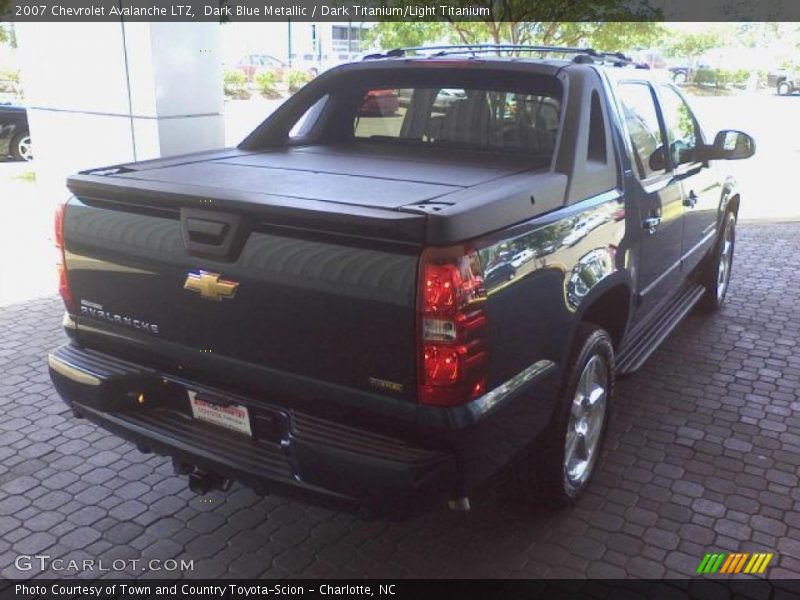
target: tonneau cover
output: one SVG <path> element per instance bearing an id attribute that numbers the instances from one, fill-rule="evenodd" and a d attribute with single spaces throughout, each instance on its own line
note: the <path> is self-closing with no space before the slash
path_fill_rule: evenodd
<path id="1" fill-rule="evenodd" d="M 234 149 L 162 159 L 85 172 L 68 179 L 68 188 L 80 198 L 170 207 L 213 205 L 218 210 L 238 210 L 262 215 L 274 223 L 405 241 L 438 243 L 426 238 L 425 223 L 434 207 L 440 220 L 457 211 L 461 199 L 473 198 L 476 192 L 488 201 L 501 189 L 521 185 L 525 194 L 525 216 L 531 217 L 530 183 L 547 174 L 533 166 L 531 157 L 421 148 L 389 148 L 380 144 L 288 147 L 252 152 Z M 492 230 L 511 223 L 486 224 Z"/>

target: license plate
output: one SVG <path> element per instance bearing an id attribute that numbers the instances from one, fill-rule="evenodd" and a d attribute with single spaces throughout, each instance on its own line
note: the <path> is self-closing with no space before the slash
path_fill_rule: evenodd
<path id="1" fill-rule="evenodd" d="M 224 406 L 210 402 L 201 398 L 196 391 L 188 391 L 193 417 L 198 420 L 202 421 L 244 434 L 248 436 L 252 437 L 249 415 L 247 407 L 231 403 Z"/>

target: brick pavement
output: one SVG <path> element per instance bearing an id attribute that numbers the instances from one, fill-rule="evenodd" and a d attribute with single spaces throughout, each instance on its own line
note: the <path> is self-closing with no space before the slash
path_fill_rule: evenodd
<path id="1" fill-rule="evenodd" d="M 87 422 L 73 419 L 50 386 L 46 366 L 47 351 L 62 342 L 60 300 L 51 298 L 0 308 L 0 576 L 19 576 L 12 561 L 19 554 L 48 554 L 54 557 L 118 559 L 176 558 L 195 561 L 195 570 L 185 576 L 508 577 L 678 577 L 691 574 L 706 551 L 776 551 L 770 576 L 800 577 L 800 416 L 800 321 L 796 313 L 800 290 L 793 259 L 800 253 L 800 224 L 742 225 L 728 303 L 716 316 L 693 312 L 637 375 L 621 381 L 604 458 L 590 491 L 574 508 L 556 513 L 532 510 L 509 499 L 503 482 L 473 497 L 474 510 L 467 516 L 441 509 L 399 523 L 370 519 L 280 498 L 260 498 L 240 485 L 202 499 L 189 494 L 184 478 L 173 477 L 168 459 L 143 454 Z"/>

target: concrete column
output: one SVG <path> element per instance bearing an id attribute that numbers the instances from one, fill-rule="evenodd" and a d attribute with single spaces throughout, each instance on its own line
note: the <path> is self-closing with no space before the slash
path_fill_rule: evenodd
<path id="1" fill-rule="evenodd" d="M 22 75 L 35 158 L 34 165 L 42 193 L 55 193 L 60 201 L 65 196 L 64 177 L 79 170 L 224 146 L 223 97 L 219 23 L 133 23 L 113 22 L 109 23 L 20 23 L 16 25 Z"/>

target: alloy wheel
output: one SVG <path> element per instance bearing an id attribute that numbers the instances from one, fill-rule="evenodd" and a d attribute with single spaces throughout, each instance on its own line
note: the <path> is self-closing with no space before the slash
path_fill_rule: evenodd
<path id="1" fill-rule="evenodd" d="M 608 366 L 605 359 L 599 355 L 594 355 L 586 364 L 580 376 L 571 407 L 566 436 L 564 458 L 564 482 L 567 492 L 573 492 L 582 487 L 589 478 L 596 462 L 605 422 L 608 392 Z"/>
<path id="2" fill-rule="evenodd" d="M 724 231 L 723 236 L 718 265 L 717 282 L 717 300 L 721 303 L 726 294 L 730 278 L 733 254 L 735 234 L 734 225 L 735 221 L 731 220 L 727 224 Z"/>
<path id="3" fill-rule="evenodd" d="M 31 161 L 33 158 L 32 144 L 30 135 L 26 135 L 20 139 L 17 145 L 18 153 L 25 161 Z"/>

